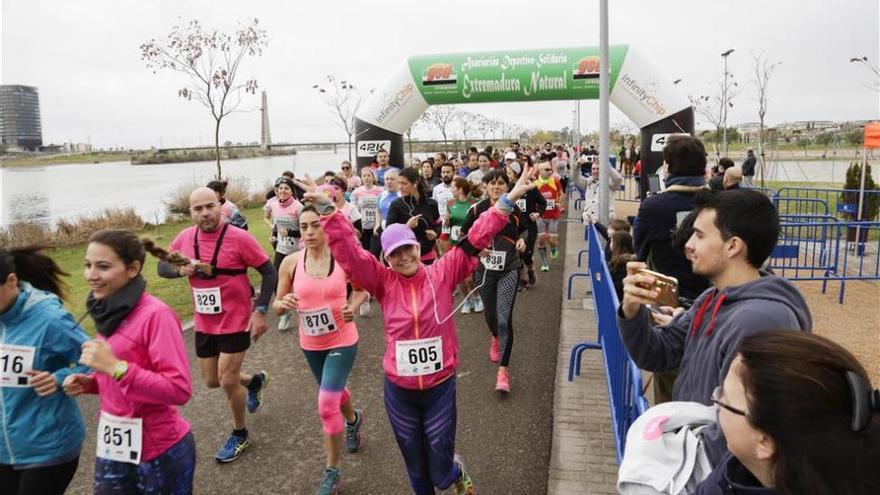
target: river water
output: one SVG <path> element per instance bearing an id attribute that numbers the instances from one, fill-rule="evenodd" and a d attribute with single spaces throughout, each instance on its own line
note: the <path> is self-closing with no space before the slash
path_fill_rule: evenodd
<path id="1" fill-rule="evenodd" d="M 164 200 L 181 184 L 193 182 L 206 183 L 213 178 L 216 168 L 214 162 L 194 162 L 171 164 L 133 166 L 127 161 L 96 164 L 65 164 L 42 167 L 0 168 L 0 213 L 1 227 L 18 222 L 34 222 L 46 225 L 54 224 L 59 218 L 70 218 L 100 211 L 105 208 L 132 207 L 148 222 L 164 221 L 165 215 Z M 347 151 L 340 150 L 337 154 L 330 151 L 303 151 L 297 155 L 223 161 L 223 176 L 232 177 L 243 176 L 248 178 L 253 191 L 266 189 L 282 171 L 292 169 L 299 176 L 307 173 L 316 176 L 327 170 L 337 170 L 341 161 L 347 158 Z M 843 181 L 848 163 L 842 160 L 828 161 L 780 162 L 768 165 L 768 179 L 826 182 Z M 873 172 L 876 181 L 880 182 L 880 166 L 874 165 Z"/>

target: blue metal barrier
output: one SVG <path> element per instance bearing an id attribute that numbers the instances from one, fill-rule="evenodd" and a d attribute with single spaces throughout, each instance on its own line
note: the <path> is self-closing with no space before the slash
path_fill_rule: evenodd
<path id="1" fill-rule="evenodd" d="M 832 211 L 843 217 L 842 220 L 854 220 L 860 190 L 855 189 L 814 188 L 808 187 L 782 187 L 776 192 L 775 196 L 780 199 L 785 198 L 789 200 L 794 199 L 812 199 L 824 201 Z M 866 190 L 864 194 L 864 201 L 880 201 L 880 190 Z M 875 221 L 880 220 L 880 215 L 873 217 L 864 220 Z M 804 211 L 800 213 L 808 213 Z"/>
<path id="2" fill-rule="evenodd" d="M 775 195 L 771 198 L 780 215 L 789 214 L 814 215 L 831 215 L 828 203 L 824 199 L 810 198 L 801 198 L 781 197 Z"/>
<path id="3" fill-rule="evenodd" d="M 618 463 L 622 459 L 627 431 L 634 421 L 648 408 L 648 404 L 642 393 L 641 372 L 629 356 L 620 338 L 617 326 L 616 313 L 619 303 L 595 227 L 589 226 L 589 240 L 588 275 L 591 280 L 594 305 L 598 329 L 598 342 L 584 342 L 573 346 L 570 357 L 568 380 L 572 381 L 575 374 L 580 376 L 581 354 L 588 349 L 601 349 L 603 353 L 612 422 L 616 443 L 616 452 Z"/>
<path id="4" fill-rule="evenodd" d="M 846 281 L 857 280 L 880 280 L 880 251 L 877 246 L 880 235 L 880 222 L 842 222 L 828 215 L 781 215 L 781 233 L 779 242 L 771 254 L 768 266 L 778 275 L 791 280 L 822 281 L 822 292 L 826 293 L 828 281 L 840 281 L 839 302 L 844 303 Z"/>

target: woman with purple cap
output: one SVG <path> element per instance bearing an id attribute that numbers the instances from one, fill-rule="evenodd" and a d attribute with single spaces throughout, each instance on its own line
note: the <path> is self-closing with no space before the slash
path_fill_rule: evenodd
<path id="1" fill-rule="evenodd" d="M 455 371 L 458 361 L 458 349 L 455 325 L 453 291 L 476 267 L 480 252 L 490 246 L 494 237 L 506 226 L 517 200 L 533 187 L 527 169 L 510 192 L 503 195 L 474 222 L 467 236 L 441 258 L 429 266 L 421 262 L 421 247 L 413 231 L 405 224 L 389 224 L 380 238 L 388 268 L 360 246 L 353 228 L 311 181 L 298 182 L 322 213 L 322 222 L 333 257 L 346 272 L 351 273 L 351 281 L 371 293 L 382 306 L 386 347 L 383 359 L 385 377 L 384 396 L 387 414 L 406 465 L 412 488 L 417 495 L 433 495 L 435 487 L 441 490 L 453 487 L 456 494 L 475 494 L 473 483 L 455 452 L 456 398 Z"/>

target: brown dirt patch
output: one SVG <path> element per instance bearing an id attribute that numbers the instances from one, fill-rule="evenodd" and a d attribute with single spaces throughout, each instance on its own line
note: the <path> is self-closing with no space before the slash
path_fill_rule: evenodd
<path id="1" fill-rule="evenodd" d="M 812 314 L 814 332 L 831 339 L 843 346 L 853 353 L 866 368 L 874 385 L 880 384 L 880 282 L 852 281 L 846 283 L 844 304 L 838 304 L 840 282 L 829 282 L 826 294 L 821 293 L 821 282 L 806 282 L 796 281 L 795 286 L 803 293 Z"/>

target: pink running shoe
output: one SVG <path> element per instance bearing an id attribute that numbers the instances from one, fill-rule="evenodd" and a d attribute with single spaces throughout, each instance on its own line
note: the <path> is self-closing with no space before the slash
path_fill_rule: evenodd
<path id="1" fill-rule="evenodd" d="M 499 392 L 510 393 L 509 374 L 506 370 L 498 369 L 495 390 Z"/>
<path id="2" fill-rule="evenodd" d="M 500 360 L 501 355 L 500 350 L 500 343 L 497 337 L 493 336 L 491 341 L 489 355 L 490 361 L 497 364 Z"/>

